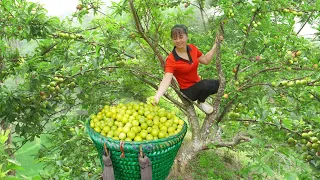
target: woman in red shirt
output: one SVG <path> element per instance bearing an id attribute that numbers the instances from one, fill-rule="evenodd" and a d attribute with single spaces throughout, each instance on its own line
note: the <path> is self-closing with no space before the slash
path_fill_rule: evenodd
<path id="1" fill-rule="evenodd" d="M 213 57 L 216 52 L 216 43 L 209 52 L 204 55 L 195 45 L 191 44 L 187 44 L 188 37 L 188 33 L 186 25 L 175 25 L 171 30 L 171 37 L 174 44 L 174 48 L 168 56 L 166 60 L 165 70 L 165 74 L 156 94 L 154 97 L 155 103 L 157 104 L 162 95 L 166 92 L 174 75 L 180 87 L 181 92 L 193 101 L 197 100 L 200 104 L 201 109 L 208 114 L 212 113 L 213 107 L 204 101 L 209 95 L 217 93 L 219 86 L 219 80 L 207 80 L 209 79 L 201 80 L 197 71 L 199 63 L 206 65 L 210 63 Z M 219 38 L 223 41 L 223 36 Z"/>

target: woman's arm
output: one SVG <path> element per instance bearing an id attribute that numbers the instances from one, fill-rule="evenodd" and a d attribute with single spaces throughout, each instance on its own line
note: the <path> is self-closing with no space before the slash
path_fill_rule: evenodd
<path id="1" fill-rule="evenodd" d="M 218 36 L 215 40 L 215 42 L 212 48 L 209 52 L 204 55 L 203 54 L 200 58 L 199 56 L 199 62 L 206 65 L 210 63 L 211 62 L 213 58 L 216 53 L 216 43 L 218 39 Z M 223 40 L 223 36 L 220 36 L 220 40 L 222 41 Z"/>
<path id="2" fill-rule="evenodd" d="M 160 84 L 157 92 L 155 96 L 154 97 L 155 102 L 157 105 L 161 97 L 167 90 L 170 84 L 173 77 L 173 73 L 165 73 L 165 74 Z"/>

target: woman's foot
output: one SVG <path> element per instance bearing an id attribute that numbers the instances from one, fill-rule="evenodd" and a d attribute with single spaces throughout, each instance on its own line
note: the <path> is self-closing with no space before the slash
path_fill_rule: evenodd
<path id="1" fill-rule="evenodd" d="M 213 107 L 206 102 L 202 102 L 201 104 L 200 102 L 200 106 L 203 111 L 207 114 L 211 114 L 213 111 Z"/>

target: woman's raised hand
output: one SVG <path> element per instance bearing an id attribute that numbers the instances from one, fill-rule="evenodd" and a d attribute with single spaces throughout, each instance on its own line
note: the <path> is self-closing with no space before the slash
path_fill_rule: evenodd
<path id="1" fill-rule="evenodd" d="M 220 39 L 220 42 L 224 40 L 224 39 L 223 35 L 219 35 L 221 36 L 217 36 L 215 40 L 216 43 L 218 39 L 219 41 Z"/>

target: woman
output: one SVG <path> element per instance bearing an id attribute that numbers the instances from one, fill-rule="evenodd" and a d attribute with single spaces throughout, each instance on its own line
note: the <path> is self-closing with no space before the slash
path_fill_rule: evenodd
<path id="1" fill-rule="evenodd" d="M 154 97 L 155 104 L 157 104 L 162 95 L 166 92 L 174 75 L 179 85 L 181 92 L 193 101 L 197 100 L 201 108 L 205 113 L 210 114 L 213 110 L 212 106 L 205 102 L 205 100 L 209 95 L 217 93 L 219 86 L 219 80 L 201 80 L 199 76 L 197 71 L 199 63 L 207 65 L 211 62 L 216 51 L 216 43 L 209 52 L 204 55 L 195 45 L 191 44 L 187 44 L 188 37 L 188 33 L 186 25 L 175 25 L 171 30 L 171 37 L 174 44 L 174 48 L 168 56 L 166 60 L 165 70 L 165 74 L 156 94 Z M 222 35 L 219 40 L 223 40 Z"/>

